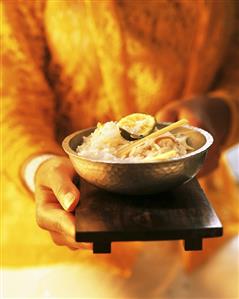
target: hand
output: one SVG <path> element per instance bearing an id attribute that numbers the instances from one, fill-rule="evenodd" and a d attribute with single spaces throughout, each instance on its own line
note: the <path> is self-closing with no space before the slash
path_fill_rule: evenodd
<path id="1" fill-rule="evenodd" d="M 167 105 L 161 110 L 156 114 L 157 121 L 168 121 L 173 122 L 179 119 L 185 118 L 189 120 L 190 125 L 202 128 L 208 131 L 212 134 L 214 138 L 214 142 L 208 152 L 204 165 L 199 173 L 199 176 L 203 176 L 208 174 L 217 168 L 221 152 L 221 148 L 225 140 L 229 130 L 230 124 L 230 113 L 229 108 L 224 101 L 217 98 L 210 97 L 206 96 L 198 96 L 187 100 L 175 101 Z"/>
<path id="2" fill-rule="evenodd" d="M 64 157 L 54 157 L 43 163 L 39 168 L 36 174 L 36 190 L 35 194 L 36 206 L 36 219 L 39 226 L 44 229 L 48 230 L 55 244 L 68 246 L 71 249 L 77 249 L 82 248 L 89 249 L 91 248 L 91 244 L 75 242 L 75 217 L 71 212 L 75 209 L 80 197 L 80 193 L 76 186 L 73 184 L 72 180 L 76 173 L 69 159 Z"/>

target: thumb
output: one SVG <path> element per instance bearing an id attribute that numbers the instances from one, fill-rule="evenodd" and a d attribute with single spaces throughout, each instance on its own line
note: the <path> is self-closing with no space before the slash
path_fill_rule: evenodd
<path id="1" fill-rule="evenodd" d="M 54 179 L 51 184 L 52 189 L 54 193 L 61 205 L 66 211 L 70 212 L 74 210 L 78 203 L 80 198 L 80 193 L 79 189 L 75 186 L 70 177 L 66 176 L 59 176 L 57 175 Z"/>
<path id="2" fill-rule="evenodd" d="M 178 112 L 174 107 L 167 105 L 169 106 L 167 106 L 163 108 L 159 111 L 157 113 L 155 117 L 157 122 L 174 122 L 178 120 Z"/>
<path id="3" fill-rule="evenodd" d="M 194 112 L 189 110 L 189 109 L 182 108 L 179 112 L 179 118 L 182 119 L 187 119 L 190 125 L 197 127 L 203 127 L 203 124 L 199 116 L 200 116 L 199 114 L 195 114 Z"/>

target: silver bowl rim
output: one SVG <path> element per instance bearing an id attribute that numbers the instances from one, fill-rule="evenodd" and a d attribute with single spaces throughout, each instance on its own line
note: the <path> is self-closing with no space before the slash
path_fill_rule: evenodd
<path id="1" fill-rule="evenodd" d="M 128 165 L 143 164 L 141 165 L 154 164 L 167 164 L 169 163 L 181 161 L 192 157 L 204 152 L 208 150 L 208 149 L 212 144 L 214 140 L 213 136 L 207 131 L 203 129 L 189 125 L 185 125 L 181 127 L 196 131 L 200 133 L 205 137 L 206 141 L 204 145 L 198 149 L 196 150 L 181 156 L 167 160 L 150 162 L 129 162 L 107 161 L 105 160 L 91 159 L 78 155 L 74 150 L 73 151 L 69 145 L 69 144 L 72 138 L 81 133 L 84 131 L 88 131 L 88 130 L 96 128 L 97 127 L 91 127 L 80 130 L 77 131 L 65 137 L 62 143 L 62 146 L 64 150 L 68 155 L 73 156 L 74 156 L 79 159 L 86 161 L 102 164 Z M 166 122 L 162 122 L 158 124 L 167 125 L 171 123 Z"/>

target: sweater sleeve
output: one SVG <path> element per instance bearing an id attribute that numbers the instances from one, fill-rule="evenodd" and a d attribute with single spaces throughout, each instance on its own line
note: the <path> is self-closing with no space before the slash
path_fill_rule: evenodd
<path id="1" fill-rule="evenodd" d="M 34 156 L 44 153 L 63 154 L 61 148 L 55 140 L 54 127 L 54 95 L 48 84 L 42 67 L 44 58 L 44 42 L 36 28 L 41 28 L 40 24 L 35 23 L 34 17 L 28 17 L 28 11 L 24 11 L 25 16 L 19 9 L 16 14 L 14 10 L 18 8 L 13 5 L 7 6 L 10 2 L 1 3 L 1 18 L 2 22 L 1 39 L 2 43 L 1 52 L 2 72 L 1 101 L 2 143 L 3 171 L 8 178 L 13 181 L 21 190 L 24 186 L 21 176 L 22 167 L 27 160 Z M 32 36 L 26 28 L 36 29 Z M 17 17 L 20 13 L 20 18 Z M 36 47 L 34 52 L 34 45 Z M 21 19 L 21 22 L 17 22 Z"/>
<path id="2" fill-rule="evenodd" d="M 231 43 L 229 44 L 227 56 L 225 58 L 224 65 L 223 65 L 218 77 L 219 77 L 214 88 L 210 93 L 210 95 L 219 97 L 225 101 L 228 105 L 230 109 L 231 113 L 231 125 L 229 134 L 224 146 L 224 150 L 234 145 L 239 142 L 239 79 L 239 1 L 235 5 L 235 20 L 234 27 L 235 29 L 231 39 Z"/>

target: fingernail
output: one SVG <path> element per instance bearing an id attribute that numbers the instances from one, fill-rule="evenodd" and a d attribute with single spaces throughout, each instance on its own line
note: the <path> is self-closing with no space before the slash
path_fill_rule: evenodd
<path id="1" fill-rule="evenodd" d="M 74 202 L 75 198 L 74 194 L 73 194 L 69 192 L 70 193 L 65 194 L 64 196 L 63 203 L 65 210 L 68 210 L 72 204 Z"/>

